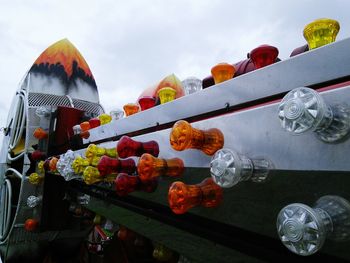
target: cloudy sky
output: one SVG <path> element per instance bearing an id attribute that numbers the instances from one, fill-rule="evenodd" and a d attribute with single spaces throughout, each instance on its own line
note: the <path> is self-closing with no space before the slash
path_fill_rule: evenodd
<path id="1" fill-rule="evenodd" d="M 92 70 L 100 92 L 100 101 L 107 111 L 115 107 L 121 108 L 124 104 L 135 101 L 142 90 L 174 72 L 181 80 L 189 76 L 205 77 L 210 74 L 210 67 L 219 62 L 236 62 L 244 59 L 250 50 L 261 44 L 269 44 L 278 47 L 281 60 L 287 59 L 293 49 L 306 43 L 302 34 L 304 26 L 315 19 L 325 17 L 338 20 L 341 27 L 337 40 L 350 37 L 350 1 L 344 0 L 325 1 L 321 0 L 266 1 L 252 0 L 240 1 L 218 0 L 143 0 L 98 0 L 94 1 L 84 0 L 52 0 L 48 1 L 36 0 L 27 1 L 14 0 L 8 1 L 0 0 L 0 128 L 5 125 L 10 100 L 13 96 L 20 80 L 43 50 L 53 43 L 63 38 L 67 38 L 79 49 Z"/>

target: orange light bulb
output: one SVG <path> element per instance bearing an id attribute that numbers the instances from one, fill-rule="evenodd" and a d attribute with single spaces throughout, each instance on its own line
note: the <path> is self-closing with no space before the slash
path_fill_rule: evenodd
<path id="1" fill-rule="evenodd" d="M 140 106 L 138 104 L 134 103 L 129 103 L 125 105 L 124 104 L 123 108 L 125 112 L 125 115 L 128 116 L 132 115 L 139 112 L 140 110 Z"/>
<path id="2" fill-rule="evenodd" d="M 176 98 L 176 90 L 170 87 L 163 87 L 165 88 L 161 88 L 158 92 L 158 94 L 160 101 L 160 103 L 163 104 L 172 101 Z"/>
<path id="3" fill-rule="evenodd" d="M 170 186 L 168 194 L 168 199 L 170 207 L 174 213 L 178 214 L 182 214 L 187 212 L 191 208 L 200 205 L 206 207 L 216 207 L 221 203 L 223 194 L 222 192 L 222 188 L 213 182 L 212 178 L 205 178 L 201 183 L 194 185 L 187 185 L 182 182 L 175 182 Z"/>
<path id="4" fill-rule="evenodd" d="M 339 23 L 335 20 L 323 18 L 324 19 L 318 19 L 312 22 L 305 26 L 303 33 L 305 39 L 307 40 L 308 44 L 310 50 L 316 48 L 329 44 L 335 41 L 337 35 L 340 29 L 340 27 Z"/>
<path id="5" fill-rule="evenodd" d="M 211 68 L 211 72 L 214 79 L 215 84 L 216 84 L 232 79 L 235 73 L 235 68 L 233 65 L 226 63 L 220 63 Z"/>
<path id="6" fill-rule="evenodd" d="M 184 169 L 184 164 L 182 160 L 178 158 L 166 159 L 157 158 L 147 153 L 142 155 L 138 162 L 137 169 L 139 176 L 142 181 L 147 181 L 151 179 L 162 175 L 171 177 L 182 176 Z"/>
<path id="7" fill-rule="evenodd" d="M 222 148 L 224 144 L 224 137 L 222 133 L 219 129 L 213 128 L 206 130 L 201 130 L 193 128 L 187 121 L 181 120 L 175 123 L 171 131 L 170 136 L 170 143 L 173 149 L 178 151 L 182 151 L 186 149 L 198 149 L 202 151 L 208 155 L 212 155 L 218 150 Z"/>
<path id="8" fill-rule="evenodd" d="M 43 129 L 39 127 L 35 129 L 33 133 L 33 136 L 37 139 L 39 140 L 48 138 L 48 133 Z"/>

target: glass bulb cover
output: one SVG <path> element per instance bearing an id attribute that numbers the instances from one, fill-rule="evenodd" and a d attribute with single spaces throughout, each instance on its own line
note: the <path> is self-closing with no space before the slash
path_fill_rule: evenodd
<path id="1" fill-rule="evenodd" d="M 182 85 L 186 95 L 188 95 L 196 92 L 202 90 L 202 80 L 195 77 L 189 77 L 182 81 Z"/>
<path id="2" fill-rule="evenodd" d="M 33 208 L 37 206 L 41 201 L 41 199 L 42 198 L 38 197 L 32 195 L 28 197 L 27 200 L 27 206 L 31 208 Z"/>
<path id="3" fill-rule="evenodd" d="M 133 192 L 139 189 L 140 181 L 139 177 L 137 176 L 132 176 L 124 173 L 121 173 L 116 177 L 115 182 L 115 187 L 116 193 L 120 196 L 125 196 L 132 192 Z"/>
<path id="4" fill-rule="evenodd" d="M 140 110 L 140 106 L 138 104 L 134 103 L 129 103 L 123 106 L 123 107 L 125 114 L 125 116 L 130 116 L 139 112 Z"/>
<path id="5" fill-rule="evenodd" d="M 232 79 L 236 71 L 234 66 L 230 64 L 226 63 L 220 63 L 211 68 L 211 73 L 214 79 L 215 84 L 216 84 Z"/>
<path id="6" fill-rule="evenodd" d="M 35 129 L 33 133 L 33 136 L 37 139 L 39 140 L 48 138 L 48 133 L 43 129 L 39 127 Z"/>
<path id="7" fill-rule="evenodd" d="M 254 64 L 255 68 L 261 68 L 272 64 L 275 63 L 279 52 L 277 48 L 273 46 L 267 45 L 262 45 L 250 51 L 250 57 Z"/>
<path id="8" fill-rule="evenodd" d="M 99 118 L 93 118 L 89 120 L 89 122 L 90 128 L 94 128 L 100 126 L 101 124 L 101 122 Z"/>
<path id="9" fill-rule="evenodd" d="M 134 160 L 130 158 L 121 160 L 123 159 L 114 158 L 106 156 L 102 156 L 99 161 L 97 165 L 97 168 L 102 176 L 105 176 L 109 174 L 115 174 L 120 173 L 133 174 L 136 170 L 136 165 Z"/>
<path id="10" fill-rule="evenodd" d="M 110 111 L 110 114 L 112 118 L 112 120 L 117 120 L 123 118 L 124 114 L 124 111 L 119 109 L 115 109 L 115 110 Z"/>
<path id="11" fill-rule="evenodd" d="M 315 253 L 323 246 L 327 232 L 319 215 L 311 208 L 303 204 L 296 203 L 287 206 L 282 209 L 278 215 L 277 222 L 277 228 L 278 234 L 283 244 L 291 251 L 299 255 L 307 256 Z"/>
<path id="12" fill-rule="evenodd" d="M 278 114 L 281 124 L 282 128 L 289 132 L 296 134 L 300 134 L 305 132 L 309 130 L 315 130 L 322 126 L 321 124 L 327 121 L 332 117 L 332 113 L 329 107 L 327 107 L 319 93 L 309 88 L 304 87 L 300 87 L 292 90 L 285 96 L 279 105 L 279 114 Z"/>
<path id="13" fill-rule="evenodd" d="M 112 121 L 112 117 L 108 114 L 104 113 L 100 115 L 99 114 L 98 118 L 100 121 L 101 125 L 104 125 Z"/>
<path id="14" fill-rule="evenodd" d="M 156 103 L 156 99 L 154 97 L 150 96 L 141 96 L 143 97 L 139 98 L 138 102 L 141 108 L 141 111 L 147 110 L 148 109 L 154 107 Z"/>
<path id="15" fill-rule="evenodd" d="M 320 19 L 318 19 L 305 26 L 303 33 L 305 39 L 307 40 L 308 44 L 310 50 L 316 48 L 329 44 L 335 41 L 337 35 L 340 29 L 340 27 L 339 23 L 335 20 L 324 18 Z"/>
<path id="16" fill-rule="evenodd" d="M 120 158 L 125 158 L 133 156 L 140 156 L 145 153 L 148 153 L 156 157 L 158 156 L 159 152 L 159 146 L 157 142 L 155 141 L 142 142 L 136 141 L 127 136 L 124 136 L 118 141 L 117 146 L 117 151 Z"/>
<path id="17" fill-rule="evenodd" d="M 72 167 L 72 165 L 74 161 L 79 155 L 74 153 L 72 150 L 68 150 L 66 153 L 61 155 L 57 163 L 56 168 L 57 170 L 66 181 L 72 180 L 73 179 L 80 178 L 74 171 Z"/>
<path id="18" fill-rule="evenodd" d="M 176 98 L 176 90 L 170 87 L 163 87 L 165 88 L 161 88 L 158 92 L 158 96 L 160 100 L 160 103 L 163 104 L 172 101 Z"/>
<path id="19" fill-rule="evenodd" d="M 249 178 L 253 173 L 253 165 L 251 161 L 247 158 L 230 149 L 223 148 L 217 151 L 212 158 L 210 165 L 210 169 L 211 175 L 215 183 L 224 188 L 229 188 L 235 185 L 241 181 Z"/>

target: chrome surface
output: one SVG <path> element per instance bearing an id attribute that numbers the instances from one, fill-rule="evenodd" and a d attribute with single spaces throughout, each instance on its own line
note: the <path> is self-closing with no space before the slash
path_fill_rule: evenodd
<path id="1" fill-rule="evenodd" d="M 232 106 L 283 93 L 298 87 L 313 85 L 336 79 L 350 75 L 350 54 L 349 49 L 350 43 L 350 39 L 344 39 L 344 40 L 336 42 L 271 65 L 245 74 L 233 79 L 208 88 L 187 96 L 182 97 L 173 101 L 147 110 L 91 130 L 89 139 L 84 139 L 84 143 L 95 141 L 144 129 L 206 113 Z"/>

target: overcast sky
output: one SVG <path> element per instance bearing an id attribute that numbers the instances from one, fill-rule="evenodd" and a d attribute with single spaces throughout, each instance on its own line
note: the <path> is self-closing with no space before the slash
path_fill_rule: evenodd
<path id="1" fill-rule="evenodd" d="M 181 80 L 189 76 L 205 77 L 210 75 L 210 68 L 218 62 L 235 62 L 245 59 L 247 53 L 258 45 L 267 44 L 276 46 L 280 52 L 279 58 L 286 60 L 293 49 L 306 43 L 302 34 L 304 26 L 315 19 L 326 17 L 338 20 L 341 27 L 337 40 L 350 37 L 350 1 L 343 0 L 326 1 L 322 0 L 288 1 L 279 0 L 269 1 L 248 0 L 244 1 L 214 0 L 171 1 L 163 0 L 136 1 L 132 0 L 98 0 L 94 1 L 82 0 L 52 0 L 48 1 L 38 0 L 24 1 L 14 0 L 8 1 L 0 0 L 0 128 L 5 125 L 9 104 L 21 79 L 42 51 L 55 42 L 63 38 L 68 38 L 80 51 L 89 65 L 95 78 L 100 94 L 100 101 L 107 111 L 115 107 L 120 107 L 129 102 L 135 102 L 142 90 L 174 72 Z"/>

